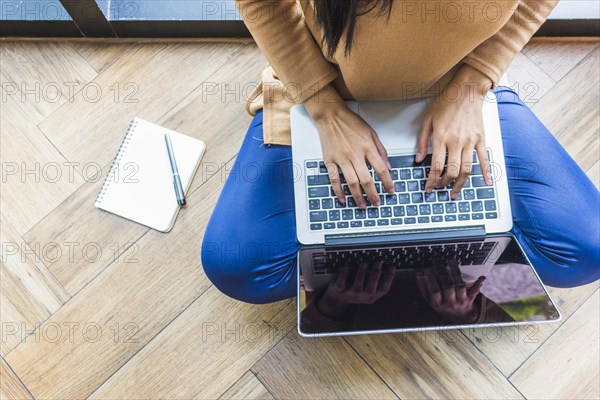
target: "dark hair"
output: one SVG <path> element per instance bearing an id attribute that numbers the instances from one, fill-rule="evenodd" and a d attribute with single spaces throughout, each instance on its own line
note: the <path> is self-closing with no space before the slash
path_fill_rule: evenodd
<path id="1" fill-rule="evenodd" d="M 379 6 L 381 14 L 390 13 L 393 0 L 314 0 L 315 16 L 316 24 L 324 33 L 324 44 L 327 48 L 328 54 L 331 58 L 336 51 L 344 33 L 346 32 L 345 56 L 349 55 L 353 44 L 356 25 L 358 16 L 370 12 Z"/>

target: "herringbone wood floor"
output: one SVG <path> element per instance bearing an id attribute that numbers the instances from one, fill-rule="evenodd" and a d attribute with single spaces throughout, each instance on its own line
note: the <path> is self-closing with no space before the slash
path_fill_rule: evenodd
<path id="1" fill-rule="evenodd" d="M 258 79 L 265 61 L 252 41 L 165 43 L 33 42 L 9 41 L 0 43 L 2 199 L 0 212 L 2 245 L 0 300 L 2 339 L 0 343 L 0 398 L 66 399 L 71 398 L 425 398 L 599 398 L 599 284 L 570 289 L 550 289 L 564 316 L 560 324 L 521 328 L 308 340 L 297 337 L 293 300 L 260 307 L 231 301 L 213 288 L 200 267 L 199 249 L 204 228 L 251 118 L 244 112 L 244 99 Z M 92 207 L 105 173 L 131 119 L 138 116 L 204 140 L 209 148 L 194 182 L 188 208 L 182 212 L 171 234 L 160 234 Z M 508 74 L 508 79 L 598 186 L 599 179 L 600 85 L 598 40 L 534 40 L 518 55 Z"/>

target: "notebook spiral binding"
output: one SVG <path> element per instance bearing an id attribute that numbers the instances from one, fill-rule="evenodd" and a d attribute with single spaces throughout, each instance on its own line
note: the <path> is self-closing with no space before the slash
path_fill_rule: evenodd
<path id="1" fill-rule="evenodd" d="M 119 168 L 119 164 L 130 141 L 133 133 L 138 123 L 135 119 L 130 124 L 123 140 L 112 163 L 108 174 L 98 195 L 96 199 L 95 204 L 97 207 L 101 203 L 115 175 L 117 168 Z"/>

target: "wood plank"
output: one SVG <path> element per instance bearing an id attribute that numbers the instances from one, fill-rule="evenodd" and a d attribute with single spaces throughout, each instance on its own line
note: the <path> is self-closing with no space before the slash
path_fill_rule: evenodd
<path id="1" fill-rule="evenodd" d="M 15 98 L 27 111 L 34 110 L 45 117 L 49 115 L 70 99 L 69 95 L 82 89 L 84 85 L 96 77 L 97 73 L 75 50 L 70 43 L 3 42 L 0 45 L 0 80 L 4 89 L 10 96 Z M 16 86 L 18 93 L 11 94 Z M 41 120 L 35 120 L 36 125 Z"/>
<path id="2" fill-rule="evenodd" d="M 600 48 L 596 48 L 576 67 L 537 103 L 532 108 L 536 114 L 584 170 L 588 169 L 598 161 L 598 153 L 600 129 L 600 114 L 592 108 L 600 103 L 600 77 L 598 73 L 600 66 Z"/>
<path id="3" fill-rule="evenodd" d="M 0 236 L 2 245 L 0 251 L 0 323 L 2 327 L 2 339 L 0 343 L 0 354 L 5 355 L 20 343 L 27 336 L 28 332 L 33 330 L 66 302 L 70 298 L 66 292 L 47 269 L 42 258 L 38 257 L 11 225 L 3 221 L 0 216 Z"/>
<path id="4" fill-rule="evenodd" d="M 11 95 L 2 101 L 2 118 L 0 118 L 0 138 L 1 146 L 0 157 L 2 188 L 0 195 L 0 210 L 7 222 L 10 222 L 19 234 L 23 234 L 38 222 L 79 187 L 83 182 L 82 178 L 36 126 L 34 121 L 30 119 L 34 114 L 28 114 L 23 105 L 18 103 Z"/>
<path id="5" fill-rule="evenodd" d="M 60 257 L 46 257 L 46 263 L 49 269 L 71 295 L 76 293 L 109 265 L 114 262 L 125 264 L 129 261 L 122 258 L 124 252 L 130 248 L 134 255 L 136 248 L 135 242 L 147 232 L 148 228 L 94 207 L 94 203 L 109 170 L 108 165 L 103 168 L 102 176 L 88 181 L 62 203 L 24 236 L 28 243 L 35 243 L 40 247 L 57 246 L 64 256 Z"/>
<path id="6" fill-rule="evenodd" d="M 155 123 L 172 108 L 180 102 L 234 56 L 236 51 L 241 48 L 240 44 L 199 44 L 159 45 L 140 46 L 128 52 L 106 70 L 88 86 L 94 89 L 87 92 L 83 91 L 77 94 L 72 102 L 65 104 L 41 124 L 40 128 L 67 159 L 84 164 L 92 162 L 102 166 L 106 165 L 114 156 L 126 129 L 133 118 L 137 116 Z M 101 97 L 95 98 L 95 93 L 100 93 Z"/>
<path id="7" fill-rule="evenodd" d="M 10 367 L 2 357 L 0 357 L 0 400 L 15 400 L 13 399 L 25 400 L 29 399 L 33 400 L 33 398 L 26 388 L 10 368 Z"/>
<path id="8" fill-rule="evenodd" d="M 309 399 L 389 399 L 398 398 L 361 358 L 357 355 L 343 338 L 335 337 L 320 339 L 305 339 L 300 337 L 295 329 L 253 366 L 252 370 L 275 398 L 291 399 L 296 398 Z"/>
<path id="9" fill-rule="evenodd" d="M 223 183 L 215 177 L 189 197 L 188 209 L 181 213 L 179 219 L 169 234 L 151 231 L 137 241 L 137 246 L 126 251 L 121 258 L 122 262 L 114 262 L 77 294 L 40 327 L 41 333 L 54 326 L 62 327 L 64 333 L 59 340 L 48 340 L 28 341 L 15 348 L 8 356 L 7 360 L 36 398 L 83 398 L 88 396 L 172 321 L 202 293 L 211 286 L 200 265 L 201 233 L 205 228 Z M 72 334 L 66 329 L 69 323 L 78 323 Z"/>
<path id="10" fill-rule="evenodd" d="M 219 399 L 224 400 L 246 399 L 249 400 L 255 399 L 256 400 L 262 399 L 266 400 L 275 399 L 251 371 L 247 371 L 237 382 L 222 395 Z"/>
<path id="11" fill-rule="evenodd" d="M 522 53 L 518 53 L 506 72 L 505 76 L 508 86 L 512 88 L 518 94 L 525 104 L 531 107 L 539 101 L 556 83 L 556 82 L 534 63 Z"/>
<path id="12" fill-rule="evenodd" d="M 255 44 L 248 44 L 239 49 L 233 57 L 216 72 L 195 89 L 189 96 L 179 103 L 166 115 L 160 120 L 160 124 L 171 129 L 202 139 L 208 146 L 199 171 L 201 178 L 207 178 L 226 162 L 236 155 L 250 123 L 252 119 L 245 110 L 246 99 L 250 92 L 260 81 L 260 75 L 265 66 L 266 61 Z M 222 174 L 220 179 L 225 178 Z"/>
<path id="13" fill-rule="evenodd" d="M 462 399 L 479 398 L 523 398 L 520 394 L 492 364 L 458 331 L 442 331 L 438 332 L 422 332 L 410 334 L 361 336 L 348 338 L 348 341 L 400 398 L 430 398 L 439 399 L 458 398 Z"/>
<path id="14" fill-rule="evenodd" d="M 79 290 L 134 241 L 146 232 L 146 228 L 94 208 L 93 204 L 109 167 L 105 165 L 103 178 L 88 182 L 72 196 L 60 205 L 47 217 L 26 234 L 25 238 L 29 241 L 43 243 L 79 243 L 78 248 L 69 263 L 50 263 L 49 268 L 71 294 Z M 193 192 L 215 174 L 219 174 L 218 178 L 224 182 L 226 171 L 221 167 L 236 154 L 250 122 L 243 101 L 230 101 L 223 104 L 220 100 L 221 93 L 207 97 L 201 85 L 176 107 L 157 122 L 163 126 L 202 139 L 207 145 L 207 150 L 190 189 Z M 264 61 L 255 45 L 248 45 L 240 49 L 232 59 L 216 73 L 206 80 L 219 85 L 231 76 L 237 76 L 241 87 L 251 85 L 258 77 Z M 100 258 L 90 264 L 81 250 L 88 244 L 97 244 L 103 251 Z M 121 138 L 115 138 L 112 146 L 117 147 Z M 90 230 L 90 225 L 96 229 Z"/>
<path id="15" fill-rule="evenodd" d="M 600 287 L 600 282 L 597 281 L 581 286 L 570 288 L 561 288 L 547 287 L 547 289 L 553 299 L 559 308 L 564 320 L 579 308 L 583 303 L 587 301 L 592 294 Z"/>
<path id="16" fill-rule="evenodd" d="M 585 41 L 573 40 L 569 41 L 559 40 L 546 40 L 544 41 L 533 41 L 526 45 L 522 52 L 554 80 L 558 82 L 565 76 L 598 45 L 598 41 Z"/>
<path id="17" fill-rule="evenodd" d="M 213 286 L 205 293 L 132 359 L 89 397 L 98 399 L 109 398 L 216 398 L 223 393 L 279 340 L 295 326 L 294 302 L 290 300 L 263 306 L 257 306 L 239 302 L 224 296 Z M 167 368 L 155 368 L 160 364 Z M 176 368 L 168 368 L 169 365 L 176 365 Z"/>
<path id="18" fill-rule="evenodd" d="M 509 376 L 554 333 L 569 316 L 583 304 L 598 288 L 598 281 L 581 287 L 571 288 L 554 288 L 548 287 L 548 291 L 562 314 L 562 321 L 558 323 L 540 324 L 533 324 L 524 326 L 503 328 L 495 327 L 490 327 L 482 329 L 466 329 L 462 331 L 466 336 L 505 376 Z"/>
<path id="19" fill-rule="evenodd" d="M 87 41 L 85 42 L 70 42 L 71 46 L 94 68 L 97 73 L 100 73 L 113 63 L 126 52 L 136 46 L 130 43 L 91 42 Z"/>
<path id="20" fill-rule="evenodd" d="M 560 399 L 566 398 L 587 399 L 600 399 L 600 345 L 599 341 L 600 333 L 600 320 L 598 312 L 600 308 L 600 297 L 597 290 L 592 297 L 564 323 L 562 327 L 556 332 L 510 377 L 510 381 L 528 398 Z"/>
<path id="21" fill-rule="evenodd" d="M 0 87 L 0 99 L 2 102 L 2 111 L 10 112 L 27 121 L 33 122 L 35 124 L 41 122 L 45 117 L 41 110 L 31 104 L 32 103 L 37 104 L 33 101 L 28 101 L 27 97 L 23 98 L 20 91 L 10 86 L 4 86 L 4 82 Z"/>

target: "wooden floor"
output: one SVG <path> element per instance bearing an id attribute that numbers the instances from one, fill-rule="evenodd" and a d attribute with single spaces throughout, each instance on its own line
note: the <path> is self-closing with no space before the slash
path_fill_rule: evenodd
<path id="1" fill-rule="evenodd" d="M 564 316 L 562 323 L 536 327 L 308 340 L 297 337 L 293 300 L 262 306 L 247 305 L 226 298 L 211 285 L 201 268 L 199 251 L 203 232 L 251 118 L 244 112 L 244 99 L 257 81 L 266 62 L 252 42 L 125 43 L 16 41 L 0 43 L 2 199 L 0 212 L 2 247 L 0 291 L 1 334 L 0 393 L 2 398 L 72 399 L 313 398 L 599 398 L 599 284 L 571 289 L 550 289 Z M 105 174 L 131 119 L 137 116 L 204 140 L 208 147 L 202 168 L 196 176 L 188 202 L 171 233 L 162 234 L 95 209 L 93 205 Z M 513 64 L 507 76 L 536 113 L 594 181 L 599 182 L 600 85 L 598 41 L 544 40 L 530 43 Z"/>

